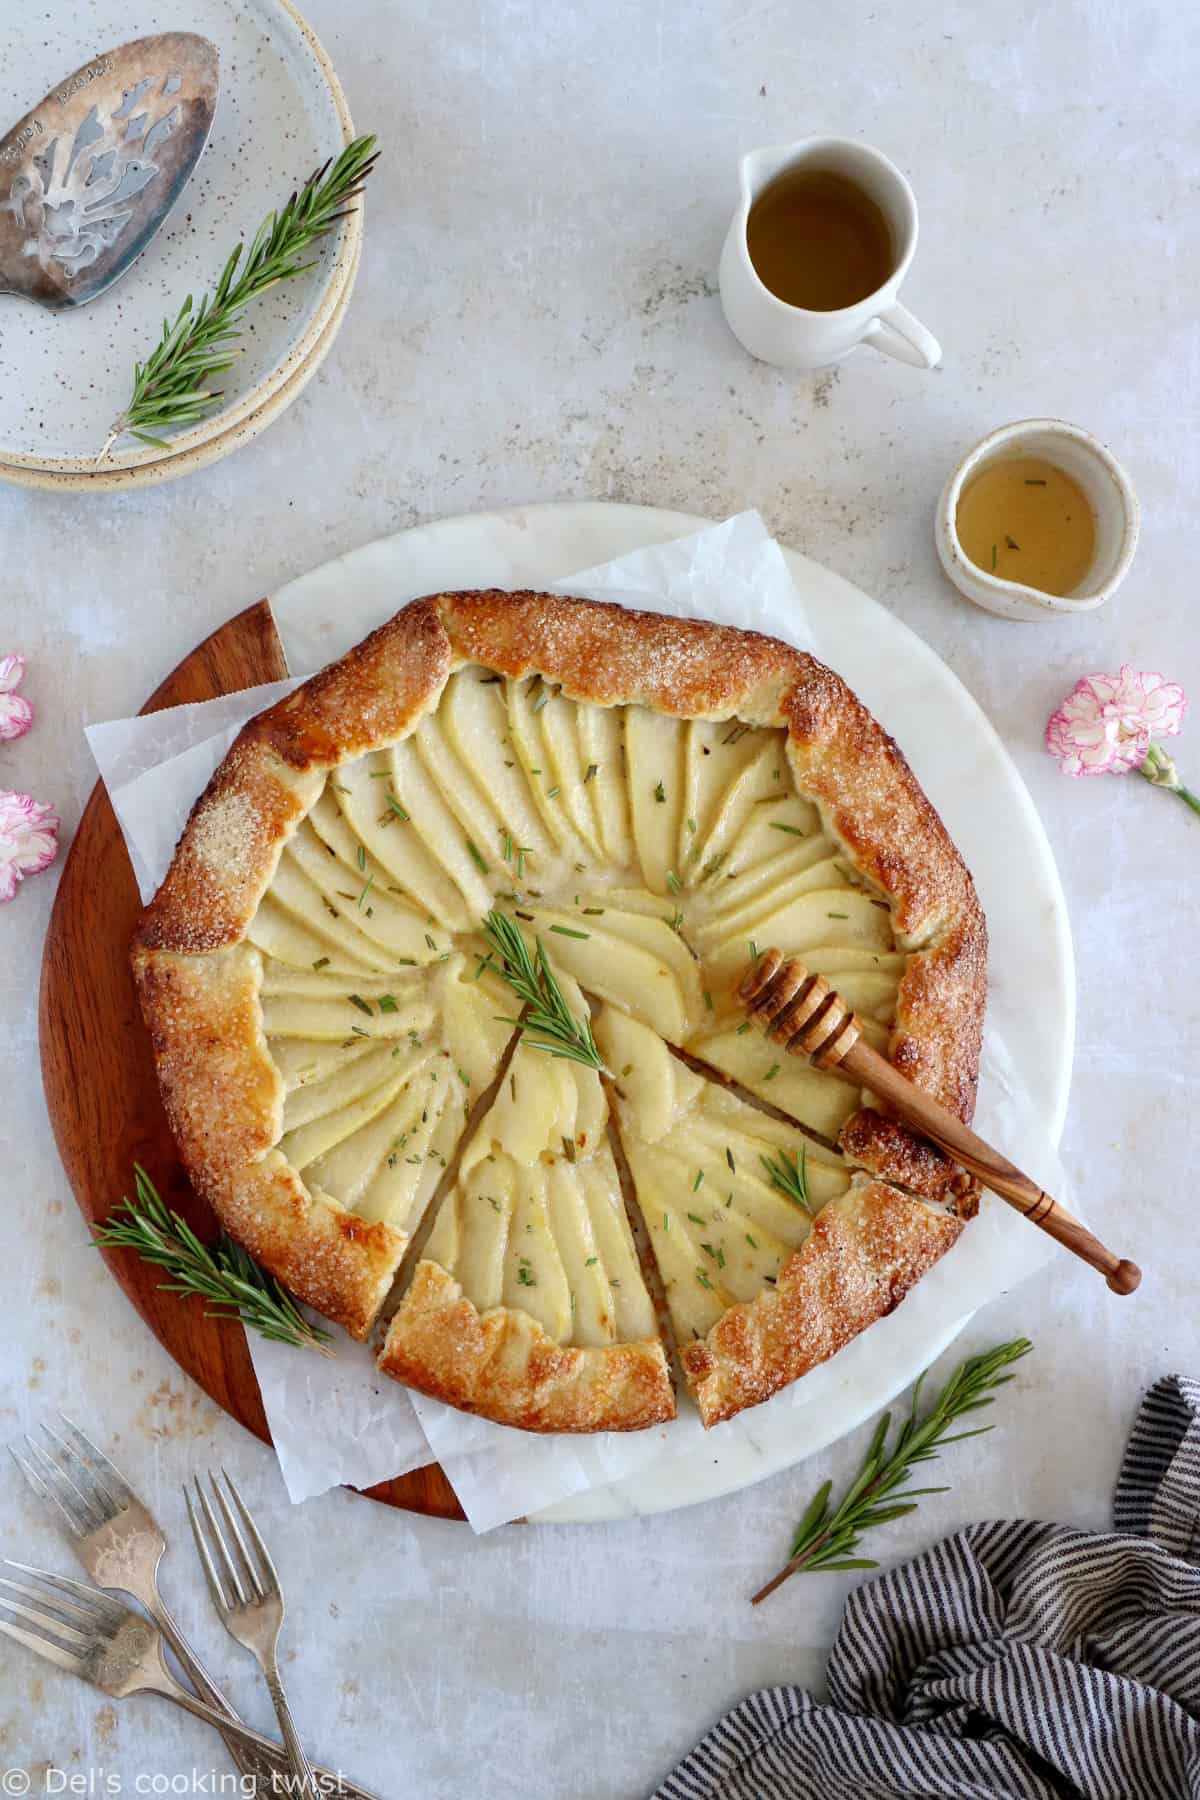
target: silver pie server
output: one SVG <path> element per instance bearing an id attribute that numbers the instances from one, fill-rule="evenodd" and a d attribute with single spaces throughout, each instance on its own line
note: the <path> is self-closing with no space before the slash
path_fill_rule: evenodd
<path id="1" fill-rule="evenodd" d="M 87 304 L 123 275 L 158 230 L 189 179 L 206 144 L 213 121 L 219 82 L 219 59 L 215 46 L 202 36 L 182 31 L 144 37 L 97 56 L 56 86 L 0 140 L 0 294 L 12 294 L 56 310 Z"/>

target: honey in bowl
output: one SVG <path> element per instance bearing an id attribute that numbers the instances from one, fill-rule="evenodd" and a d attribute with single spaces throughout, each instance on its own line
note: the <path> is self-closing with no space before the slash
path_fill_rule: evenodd
<path id="1" fill-rule="evenodd" d="M 831 170 L 803 165 L 783 173 L 767 186 L 751 207 L 746 227 L 747 249 L 756 274 L 780 301 L 810 311 L 836 311 L 856 304 L 882 287 L 895 267 L 895 251 L 888 219 L 873 199 L 858 184 Z"/>
<path id="2" fill-rule="evenodd" d="M 983 571 L 1061 598 L 1070 596 L 1088 573 L 1095 551 L 1095 517 L 1081 486 L 1060 467 L 1044 459 L 1027 456 L 994 459 L 969 481 L 959 498 L 955 519 L 958 540 L 968 559 Z"/>

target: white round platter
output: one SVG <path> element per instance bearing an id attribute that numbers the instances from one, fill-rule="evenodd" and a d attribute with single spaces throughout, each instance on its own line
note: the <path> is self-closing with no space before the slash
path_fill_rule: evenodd
<path id="1" fill-rule="evenodd" d="M 118 0 L 94 0 L 86 11 L 56 14 L 54 31 L 12 34 L 0 79 L 0 129 L 21 116 L 53 83 L 95 55 L 131 38 L 174 29 L 197 31 L 213 40 L 220 54 L 221 84 L 212 136 L 194 175 L 162 229 L 123 279 L 85 308 L 58 313 L 7 297 L 0 305 L 0 476 L 16 468 L 87 474 L 128 396 L 134 362 L 145 358 L 185 297 L 211 288 L 239 235 L 249 241 L 264 216 L 353 136 L 352 122 L 336 76 L 317 38 L 288 0 L 154 0 L 134 21 Z M 226 436 L 283 390 L 320 342 L 352 280 L 363 226 L 357 210 L 319 252 L 315 268 L 255 301 L 252 325 L 242 336 L 243 354 L 221 380 L 228 399 L 220 412 L 172 438 L 170 452 L 126 438 L 106 459 L 107 471 L 146 469 Z"/>
<path id="2" fill-rule="evenodd" d="M 1074 1040 L 1075 976 L 1066 904 L 1048 841 L 1024 783 L 982 710 L 935 652 L 893 615 L 844 579 L 790 549 L 786 558 L 822 657 L 839 671 L 897 740 L 972 870 L 989 921 L 991 990 L 1013 1062 L 1035 1104 L 1037 1124 L 1056 1145 L 1065 1119 Z M 541 587 L 622 555 L 699 530 L 712 521 L 655 508 L 588 502 L 566 502 L 449 518 L 366 545 L 290 583 L 271 602 L 291 668 L 306 673 L 336 657 L 410 598 L 444 589 Z M 942 1352 L 967 1322 L 969 1313 L 930 1333 L 913 1328 L 920 1311 L 911 1301 L 864 1333 L 827 1366 L 819 1404 L 803 1402 L 803 1383 L 743 1416 L 736 1436 L 717 1426 L 683 1459 L 665 1431 L 663 1453 L 619 1481 L 583 1492 L 532 1515 L 541 1522 L 594 1522 L 677 1508 L 740 1490 L 821 1450 L 879 1412 Z M 346 594 L 356 595 L 352 619 L 347 619 Z"/>

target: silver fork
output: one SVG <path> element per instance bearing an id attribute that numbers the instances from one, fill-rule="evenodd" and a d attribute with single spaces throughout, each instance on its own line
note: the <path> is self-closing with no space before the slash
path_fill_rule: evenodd
<path id="1" fill-rule="evenodd" d="M 301 1745 L 279 1671 L 277 1649 L 285 1608 L 277 1572 L 264 1542 L 229 1473 L 222 1471 L 229 1496 L 210 1471 L 208 1479 L 236 1552 L 229 1550 L 220 1523 L 198 1478 L 194 1482 L 199 1514 L 188 1489 L 184 1490 L 191 1527 L 216 1610 L 230 1635 L 257 1658 L 268 1686 L 295 1777 L 306 1800 L 319 1800 L 311 1767 Z M 247 1535 L 255 1553 L 246 1544 Z"/>
<path id="2" fill-rule="evenodd" d="M 24 1581 L 0 1574 L 0 1632 L 116 1699 L 142 1692 L 158 1693 L 226 1734 L 233 1734 L 259 1750 L 278 1754 L 278 1746 L 245 1724 L 236 1723 L 183 1688 L 168 1671 L 163 1656 L 163 1637 L 157 1626 L 94 1587 L 8 1560 L 3 1566 L 21 1572 Z"/>
<path id="3" fill-rule="evenodd" d="M 199 1696 L 232 1722 L 242 1721 L 190 1646 L 163 1601 L 158 1583 L 158 1568 L 166 1548 L 165 1535 L 146 1506 L 103 1452 L 76 1426 L 61 1415 L 62 1435 L 43 1424 L 50 1450 L 26 1436 L 28 1462 L 11 1449 L 14 1460 L 37 1496 L 52 1504 L 69 1528 L 79 1562 L 100 1588 L 127 1593 L 150 1613 Z M 290 1775 L 290 1761 L 277 1744 L 261 1755 L 231 1733 L 224 1740 L 240 1771 L 253 1775 L 267 1793 L 272 1791 L 274 1774 Z M 374 1800 L 373 1796 L 341 1776 L 320 1768 L 316 1775 L 326 1792 L 346 1795 L 351 1800 Z"/>

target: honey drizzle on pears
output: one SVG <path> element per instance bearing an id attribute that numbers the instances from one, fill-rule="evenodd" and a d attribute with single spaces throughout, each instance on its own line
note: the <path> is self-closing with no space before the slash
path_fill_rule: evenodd
<path id="1" fill-rule="evenodd" d="M 830 1145 L 862 1098 L 848 1085 L 751 1035 L 732 990 L 757 944 L 780 943 L 832 978 L 884 1049 L 905 957 L 895 948 L 887 903 L 866 891 L 791 778 L 783 731 L 570 702 L 538 676 L 518 684 L 469 666 L 451 677 L 438 708 L 404 742 L 339 767 L 287 846 L 248 936 L 263 954 L 262 1024 L 285 1086 L 283 1150 L 307 1184 L 368 1219 L 383 1219 L 450 1270 L 476 1305 L 523 1306 L 559 1342 L 602 1343 L 655 1331 L 607 1134 L 611 1105 L 596 1072 L 520 1045 L 490 1107 L 465 1136 L 474 1098 L 486 1090 L 512 1039 L 513 995 L 488 961 L 477 922 L 496 903 L 545 944 L 573 1011 L 591 1017 L 612 1055 L 612 1102 L 677 1331 L 688 1337 L 774 1277 L 811 1222 L 764 1178 L 761 1158 L 797 1144 L 797 1131 L 756 1110 L 755 1097 Z M 847 1188 L 839 1153 L 808 1141 L 806 1158 L 815 1206 Z M 750 1095 L 737 1098 L 667 1053 L 673 1044 Z"/>

